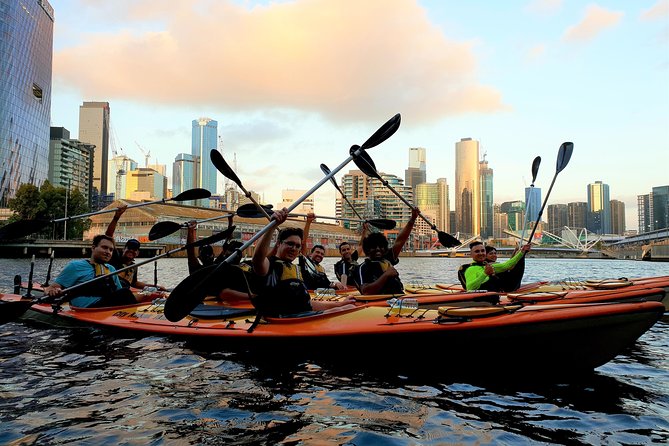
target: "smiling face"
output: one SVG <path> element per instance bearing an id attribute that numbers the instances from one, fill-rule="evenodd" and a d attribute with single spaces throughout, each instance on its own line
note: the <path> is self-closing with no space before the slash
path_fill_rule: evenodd
<path id="1" fill-rule="evenodd" d="M 347 244 L 342 244 L 339 249 L 340 253 L 342 257 L 345 261 L 351 261 L 352 251 L 350 244 L 346 243 Z"/>
<path id="2" fill-rule="evenodd" d="M 96 263 L 108 263 L 112 256 L 114 248 L 114 243 L 108 240 L 102 239 L 97 245 L 92 247 L 92 260 Z"/>
<path id="3" fill-rule="evenodd" d="M 470 255 L 472 259 L 476 262 L 484 262 L 486 259 L 486 253 L 485 248 L 482 244 L 478 244 L 470 248 Z"/>
<path id="4" fill-rule="evenodd" d="M 123 251 L 122 256 L 122 263 L 126 264 L 130 262 L 135 259 L 138 255 L 139 253 L 139 249 L 137 249 L 130 247 L 126 246 Z"/>
<path id="5" fill-rule="evenodd" d="M 497 251 L 493 249 L 488 252 L 486 256 L 486 260 L 491 263 L 493 263 L 497 262 Z"/>
<path id="6" fill-rule="evenodd" d="M 292 261 L 299 255 L 302 246 L 302 242 L 301 238 L 297 235 L 291 235 L 281 242 L 278 247 L 277 253 L 277 257 L 285 261 Z"/>
<path id="7" fill-rule="evenodd" d="M 325 252 L 322 248 L 318 247 L 315 247 L 310 256 L 311 260 L 316 264 L 318 265 L 323 260 L 325 253 Z"/>

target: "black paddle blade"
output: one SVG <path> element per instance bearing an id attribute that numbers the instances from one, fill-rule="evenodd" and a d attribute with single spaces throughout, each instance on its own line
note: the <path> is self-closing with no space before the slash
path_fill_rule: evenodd
<path id="1" fill-rule="evenodd" d="M 177 322 L 184 318 L 192 311 L 203 301 L 205 297 L 212 295 L 216 295 L 224 288 L 218 286 L 219 279 L 228 264 L 222 263 L 208 266 L 201 268 L 181 281 L 170 293 L 165 303 L 164 310 L 164 314 L 167 319 L 172 322 Z"/>
<path id="2" fill-rule="evenodd" d="M 442 231 L 437 231 L 438 239 L 441 245 L 446 248 L 454 247 L 459 246 L 462 244 L 460 241 L 453 236 L 449 234 Z"/>
<path id="3" fill-rule="evenodd" d="M 202 199 L 209 198 L 211 195 L 210 191 L 202 188 L 194 188 L 185 191 L 170 199 L 170 200 L 175 201 L 186 201 Z"/>
<path id="4" fill-rule="evenodd" d="M 23 237 L 39 231 L 46 227 L 51 222 L 47 220 L 21 220 L 6 225 L 0 228 L 0 240 L 11 240 Z"/>
<path id="5" fill-rule="evenodd" d="M 333 177 L 330 177 L 329 179 L 335 188 L 339 191 L 341 195 L 344 195 L 343 191 L 340 188 Z M 326 176 L 331 174 L 331 172 L 329 168 L 325 164 L 321 164 L 320 167 L 322 171 Z"/>
<path id="6" fill-rule="evenodd" d="M 174 222 L 166 221 L 156 223 L 150 230 L 148 237 L 150 241 L 154 241 L 172 234 L 180 230 L 184 225 Z"/>
<path id="7" fill-rule="evenodd" d="M 395 115 L 378 129 L 368 140 L 363 143 L 361 147 L 364 149 L 372 148 L 380 144 L 386 140 L 396 132 L 400 125 L 401 117 L 399 113 Z"/>
<path id="8" fill-rule="evenodd" d="M 370 219 L 372 220 L 367 220 L 366 222 L 375 227 L 379 229 L 388 230 L 394 229 L 396 226 L 396 222 L 395 220 L 387 219 Z"/>
<path id="9" fill-rule="evenodd" d="M 556 174 L 562 171 L 567 165 L 571 157 L 573 150 L 574 144 L 571 142 L 563 142 L 560 147 L 557 158 L 556 167 Z"/>
<path id="10" fill-rule="evenodd" d="M 265 214 L 261 211 L 260 211 L 256 205 L 252 203 L 248 203 L 239 207 L 237 210 L 237 215 L 243 218 L 265 218 Z M 264 210 L 271 216 L 273 212 L 271 205 L 261 205 Z"/>
<path id="11" fill-rule="evenodd" d="M 21 300 L 19 301 L 0 301 L 0 324 L 2 324 L 13 321 L 23 315 L 30 307 L 34 302 L 31 300 Z"/>
<path id="12" fill-rule="evenodd" d="M 363 150 L 357 155 L 354 154 L 360 147 L 355 145 L 350 148 L 350 154 L 355 157 L 353 160 L 357 167 L 366 175 L 373 178 L 382 179 L 376 170 L 375 164 L 367 152 Z"/>
<path id="13" fill-rule="evenodd" d="M 541 161 L 541 156 L 536 156 L 532 164 L 532 184 L 533 186 L 537 176 Z"/>
<path id="14" fill-rule="evenodd" d="M 217 169 L 220 172 L 226 177 L 236 183 L 240 188 L 244 188 L 243 187 L 240 180 L 236 174 L 224 159 L 221 153 L 215 149 L 210 150 L 210 158 L 213 164 Z"/>

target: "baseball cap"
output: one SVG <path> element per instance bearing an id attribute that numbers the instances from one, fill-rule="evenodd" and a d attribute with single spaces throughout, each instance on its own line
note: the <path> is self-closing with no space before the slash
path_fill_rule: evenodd
<path id="1" fill-rule="evenodd" d="M 141 245 L 139 241 L 136 239 L 130 239 L 126 242 L 125 246 L 126 248 L 135 249 L 139 249 Z"/>

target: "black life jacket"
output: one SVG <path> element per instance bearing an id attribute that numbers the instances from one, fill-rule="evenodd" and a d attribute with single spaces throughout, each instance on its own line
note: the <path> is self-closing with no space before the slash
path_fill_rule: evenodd
<path id="1" fill-rule="evenodd" d="M 312 290 L 320 288 L 329 288 L 331 282 L 328 278 L 322 266 L 315 264 L 312 260 L 305 256 L 299 256 L 299 264 L 302 277 L 307 289 Z"/>
<path id="2" fill-rule="evenodd" d="M 270 257 L 270 270 L 268 274 L 265 278 L 258 295 L 253 299 L 253 303 L 260 313 L 267 316 L 282 316 L 300 313 L 312 310 L 309 293 L 302 279 L 302 275 L 299 267 L 291 263 L 282 261 L 276 257 Z"/>
<path id="3" fill-rule="evenodd" d="M 351 273 L 356 286 L 361 293 L 364 283 L 361 282 L 367 277 L 372 282 L 377 280 L 389 267 L 394 265 L 387 259 L 383 259 L 379 261 L 366 258 L 362 264 L 353 266 Z M 404 292 L 403 284 L 397 275 L 388 279 L 379 294 L 403 294 Z M 361 277 L 363 268 L 365 271 L 365 277 Z"/>

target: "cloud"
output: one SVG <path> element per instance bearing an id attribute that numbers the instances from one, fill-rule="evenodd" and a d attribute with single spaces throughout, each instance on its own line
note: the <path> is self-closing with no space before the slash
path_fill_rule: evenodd
<path id="1" fill-rule="evenodd" d="M 648 9 L 643 11 L 640 15 L 640 19 L 646 21 L 651 21 L 664 19 L 665 21 L 669 15 L 669 0 L 658 0 L 652 7 Z"/>
<path id="2" fill-rule="evenodd" d="M 536 15 L 544 16 L 548 16 L 556 14 L 562 7 L 563 0 L 534 0 L 528 4 L 525 9 L 529 12 Z"/>
<path id="3" fill-rule="evenodd" d="M 577 24 L 568 28 L 563 36 L 563 40 L 570 42 L 587 42 L 591 41 L 601 33 L 607 29 L 615 26 L 619 23 L 623 16 L 623 12 L 611 11 L 596 5 L 590 5 L 586 10 L 584 18 Z"/>
<path id="4" fill-rule="evenodd" d="M 527 51 L 527 59 L 530 61 L 534 61 L 538 60 L 545 54 L 546 50 L 546 46 L 543 44 L 538 44 L 536 45 L 535 45 Z"/>
<path id="5" fill-rule="evenodd" d="M 78 44 L 58 49 L 54 55 L 54 77 L 63 83 L 79 88 L 83 97 L 102 97 L 156 103 L 171 106 L 197 105 L 222 110 L 292 109 L 316 113 L 335 121 L 379 120 L 387 117 L 389 110 L 411 114 L 415 120 L 430 121 L 446 116 L 473 112 L 491 113 L 506 109 L 500 91 L 477 81 L 477 66 L 472 43 L 450 40 L 429 21 L 425 10 L 412 0 L 396 0 L 390 8 L 385 0 L 299 0 L 247 8 L 230 0 L 162 2 L 137 0 L 129 7 L 127 17 L 117 13 L 114 19 L 118 26 L 86 34 Z"/>

